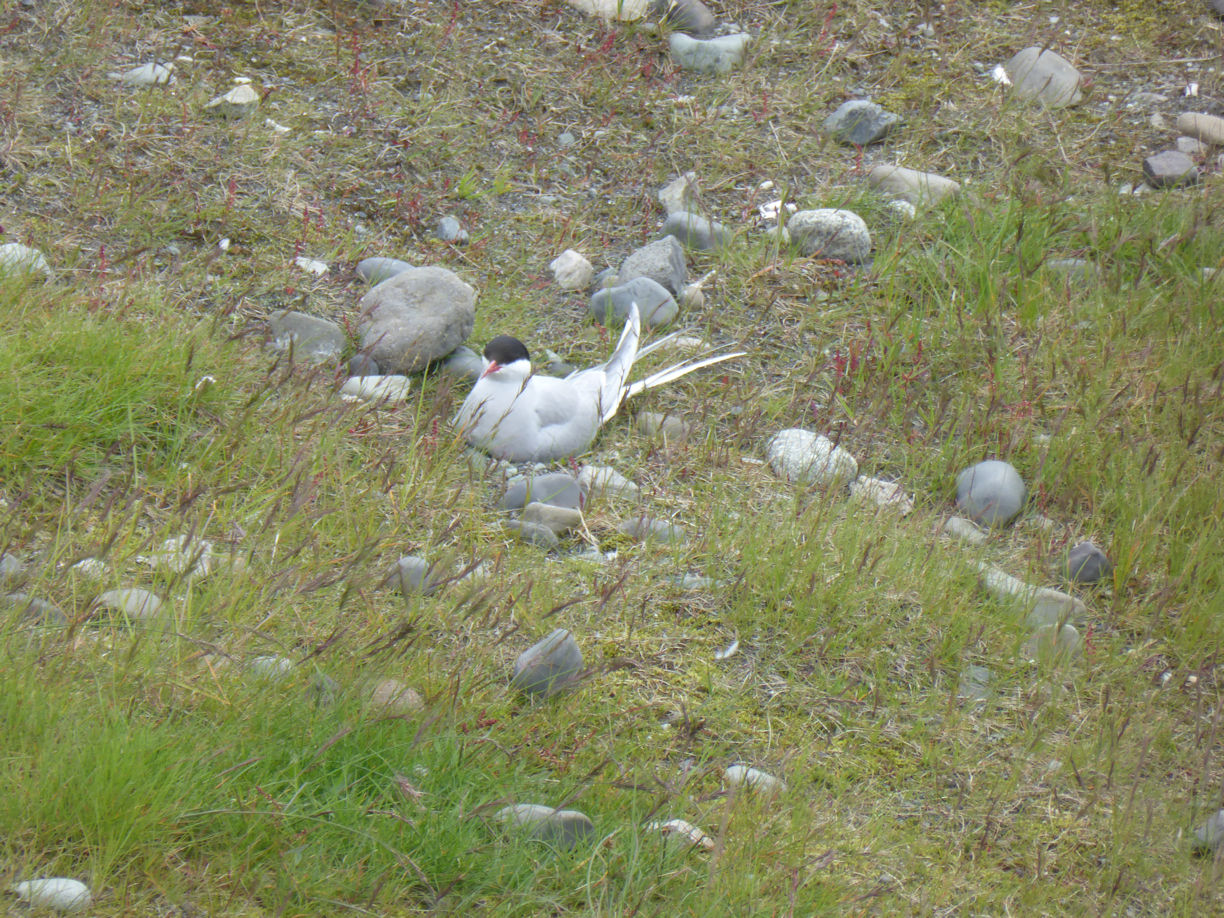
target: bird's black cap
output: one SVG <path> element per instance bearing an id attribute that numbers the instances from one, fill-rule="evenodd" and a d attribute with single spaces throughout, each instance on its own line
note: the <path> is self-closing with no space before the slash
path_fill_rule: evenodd
<path id="1" fill-rule="evenodd" d="M 499 335 L 490 341 L 482 352 L 486 360 L 496 363 L 500 366 L 506 366 L 514 361 L 522 359 L 529 360 L 529 354 L 525 345 L 517 339 L 508 335 Z"/>

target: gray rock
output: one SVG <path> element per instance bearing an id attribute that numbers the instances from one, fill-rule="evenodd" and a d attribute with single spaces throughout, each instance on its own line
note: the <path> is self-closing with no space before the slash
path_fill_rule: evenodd
<path id="1" fill-rule="evenodd" d="M 870 260 L 872 242 L 866 223 L 854 212 L 846 209 L 821 209 L 798 211 L 790 217 L 785 227 L 791 241 L 804 255 L 845 261 L 850 264 L 863 264 Z"/>
<path id="2" fill-rule="evenodd" d="M 1044 625 L 1036 629 L 1025 645 L 1025 654 L 1029 659 L 1047 663 L 1065 663 L 1077 657 L 1082 653 L 1082 639 L 1077 629 L 1071 623 L 1057 624 Z"/>
<path id="3" fill-rule="evenodd" d="M 679 310 L 678 304 L 672 294 L 660 284 L 650 277 L 636 277 L 623 284 L 599 290 L 590 299 L 588 308 L 591 315 L 599 324 L 604 324 L 610 315 L 613 320 L 623 322 L 627 316 L 631 304 L 637 303 L 643 325 L 647 328 L 654 328 L 666 325 L 675 319 Z"/>
<path id="4" fill-rule="evenodd" d="M 564 148 L 572 146 L 578 141 L 576 137 L 571 131 L 565 131 L 558 135 L 557 140 L 558 146 Z"/>
<path id="5" fill-rule="evenodd" d="M 1026 495 L 1026 487 L 1019 473 L 1008 463 L 997 460 L 986 460 L 962 471 L 957 479 L 957 507 L 976 523 L 986 526 L 999 527 L 1007 525 L 1022 509 Z"/>
<path id="6" fill-rule="evenodd" d="M 561 472 L 553 472 L 538 475 L 522 477 L 511 480 L 498 505 L 500 510 L 520 510 L 533 501 L 574 510 L 582 510 L 586 488 L 570 474 Z"/>
<path id="7" fill-rule="evenodd" d="M 1205 156 L 1209 152 L 1210 148 L 1207 144 L 1197 138 L 1185 136 L 1178 136 L 1175 141 L 1175 146 L 1177 150 L 1189 156 Z"/>
<path id="8" fill-rule="evenodd" d="M 52 274 L 50 266 L 42 252 L 37 249 L 18 243 L 10 242 L 0 245 L 0 274 L 11 276 L 41 274 L 48 279 Z"/>
<path id="9" fill-rule="evenodd" d="M 339 325 L 329 320 L 294 311 L 284 310 L 273 313 L 269 318 L 269 327 L 272 337 L 272 348 L 282 351 L 292 350 L 295 357 L 308 363 L 319 364 L 339 359 L 347 343 L 345 334 Z"/>
<path id="10" fill-rule="evenodd" d="M 943 523 L 941 530 L 944 534 L 960 539 L 971 544 L 982 544 L 987 540 L 988 534 L 972 521 L 961 517 L 952 516 Z"/>
<path id="11" fill-rule="evenodd" d="M 1066 621 L 1084 621 L 1087 616 L 1087 608 L 1081 600 L 1059 590 L 1031 585 L 989 564 L 979 561 L 978 566 L 980 582 L 983 588 L 1001 601 L 1018 603 L 1026 618 L 1026 623 L 1032 627 L 1055 624 Z"/>
<path id="12" fill-rule="evenodd" d="M 1112 571 L 1112 565 L 1106 554 L 1091 541 L 1080 543 L 1071 548 L 1066 559 L 1064 574 L 1068 580 L 1078 583 L 1095 583 L 1107 577 Z"/>
<path id="13" fill-rule="evenodd" d="M 589 289 L 592 293 L 600 289 L 609 288 L 617 285 L 618 281 L 618 272 L 613 268 L 609 267 L 602 270 L 595 276 Z"/>
<path id="14" fill-rule="evenodd" d="M 1083 98 L 1079 88 L 1083 79 L 1075 67 L 1052 50 L 1032 46 L 1017 53 L 1004 67 L 1013 84 L 1013 92 L 1023 98 L 1036 100 L 1048 108 L 1060 108 L 1078 103 Z"/>
<path id="15" fill-rule="evenodd" d="M 8 593 L 0 596 L 0 609 L 16 609 L 23 619 L 35 624 L 58 625 L 67 625 L 69 621 L 68 616 L 57 606 L 50 602 L 23 592 Z"/>
<path id="16" fill-rule="evenodd" d="M 835 444 L 826 437 L 801 429 L 795 428 L 781 431 L 768 442 L 766 453 L 771 467 L 778 476 L 790 482 L 812 482 L 823 486 L 849 483 L 858 476 L 858 463 L 849 452 Z"/>
<path id="17" fill-rule="evenodd" d="M 618 526 L 618 531 L 638 541 L 656 540 L 674 543 L 682 543 L 687 539 L 683 526 L 644 516 L 637 516 L 624 521 Z"/>
<path id="18" fill-rule="evenodd" d="M 699 0 L 652 0 L 651 7 L 652 13 L 667 23 L 671 28 L 700 37 L 713 32 L 718 23 L 713 13 Z"/>
<path id="19" fill-rule="evenodd" d="M 351 358 L 348 365 L 349 373 L 350 377 L 355 377 L 376 376 L 381 375 L 381 371 L 376 361 L 367 354 L 362 353 L 358 353 Z"/>
<path id="20" fill-rule="evenodd" d="M 430 576 L 433 565 L 425 559 L 414 555 L 400 557 L 384 582 L 398 589 L 405 595 L 416 593 L 429 594 L 437 588 L 436 578 Z"/>
<path id="21" fill-rule="evenodd" d="M 986 666 L 970 665 L 961 674 L 957 691 L 957 697 L 962 700 L 977 701 L 984 701 L 990 697 L 990 684 L 993 677 L 991 672 Z"/>
<path id="22" fill-rule="evenodd" d="M 499 810 L 494 819 L 508 827 L 526 829 L 531 838 L 567 850 L 594 834 L 594 823 L 581 812 L 574 810 L 559 810 L 539 804 L 516 804 Z"/>
<path id="23" fill-rule="evenodd" d="M 25 574 L 25 565 L 15 556 L 8 553 L 0 554 L 0 583 L 11 583 L 22 578 Z"/>
<path id="24" fill-rule="evenodd" d="M 1096 265 L 1087 259 L 1079 258 L 1052 258 L 1044 261 L 1044 267 L 1048 270 L 1079 280 L 1089 280 L 1097 277 Z"/>
<path id="25" fill-rule="evenodd" d="M 248 117 L 257 109 L 261 100 L 260 94 L 250 84 L 241 84 L 221 95 L 214 98 L 205 105 L 205 111 L 210 114 L 217 115 L 227 119 L 236 119 Z"/>
<path id="26" fill-rule="evenodd" d="M 406 374 L 417 372 L 454 351 L 471 333 L 474 323 L 475 290 L 447 268 L 431 266 L 406 270 L 372 288 L 360 301 L 363 319 L 359 328 L 362 346 L 388 372 Z"/>
<path id="27" fill-rule="evenodd" d="M 403 401 L 408 397 L 412 380 L 407 376 L 391 374 L 385 375 L 350 377 L 341 385 L 340 394 L 348 399 L 375 402 Z"/>
<path id="28" fill-rule="evenodd" d="M 572 249 L 566 249 L 550 263 L 549 267 L 553 272 L 555 281 L 561 289 L 569 291 L 577 291 L 589 289 L 595 276 L 593 266 L 582 254 Z"/>
<path id="29" fill-rule="evenodd" d="M 1224 842 L 1224 808 L 1207 819 L 1205 823 L 1195 830 L 1195 849 L 1200 852 L 1213 852 L 1219 849 Z M 1219 11 L 1224 15 L 1224 10 Z"/>
<path id="30" fill-rule="evenodd" d="M 548 527 L 532 522 L 520 520 L 510 520 L 503 523 L 503 528 L 514 535 L 521 541 L 539 548 L 549 551 L 557 549 L 560 544 L 558 536 Z"/>
<path id="31" fill-rule="evenodd" d="M 571 632 L 566 629 L 557 629 L 519 655 L 514 666 L 511 687 L 536 696 L 551 697 L 576 682 L 583 668 L 583 655 Z"/>
<path id="32" fill-rule="evenodd" d="M 571 364 L 563 359 L 550 349 L 545 349 L 544 355 L 546 359 L 544 366 L 544 373 L 555 377 L 564 378 L 574 372 L 576 368 Z"/>
<path id="33" fill-rule="evenodd" d="M 686 247 L 700 251 L 713 251 L 728 245 L 731 240 L 731 235 L 722 224 L 686 211 L 674 211 L 669 214 L 661 230 L 661 234 L 675 237 Z"/>
<path id="34" fill-rule="evenodd" d="M 740 787 L 757 792 L 769 794 L 783 792 L 787 789 L 785 782 L 771 774 L 760 769 L 742 764 L 734 764 L 724 769 L 724 778 L 727 784 Z"/>
<path id="35" fill-rule="evenodd" d="M 544 526 L 558 536 L 574 530 L 579 529 L 583 526 L 583 515 L 581 511 L 539 502 L 531 502 L 522 511 L 519 518 L 522 522 Z"/>
<path id="36" fill-rule="evenodd" d="M 841 143 L 860 147 L 881 141 L 903 122 L 901 117 L 884 109 L 870 100 L 851 100 L 841 104 L 823 123 L 824 131 Z"/>
<path id="37" fill-rule="evenodd" d="M 467 230 L 463 228 L 459 220 L 453 216 L 447 215 L 439 220 L 436 230 L 437 237 L 444 242 L 460 245 L 466 244 L 470 238 Z"/>
<path id="38" fill-rule="evenodd" d="M 585 488 L 591 496 L 600 495 L 636 500 L 640 497 L 640 489 L 636 483 L 626 478 L 613 468 L 590 465 L 581 467 L 578 478 L 579 484 Z"/>
<path id="39" fill-rule="evenodd" d="M 399 259 L 383 257 L 369 257 L 358 263 L 356 267 L 356 274 L 370 285 L 376 285 L 414 267 L 413 265 Z"/>
<path id="40" fill-rule="evenodd" d="M 955 181 L 933 173 L 922 172 L 898 166 L 881 164 L 873 167 L 868 174 L 868 181 L 872 188 L 895 196 L 915 204 L 922 203 L 934 204 L 945 198 L 958 194 L 961 186 Z"/>
<path id="41" fill-rule="evenodd" d="M 1146 157 L 1142 163 L 1146 182 L 1154 188 L 1165 188 L 1182 186 L 1197 183 L 1200 178 L 1200 172 L 1196 163 L 1190 156 L 1178 150 L 1166 150 Z"/>
<path id="42" fill-rule="evenodd" d="M 742 62 L 751 39 L 747 33 L 741 33 L 709 39 L 698 39 L 679 32 L 673 32 L 669 37 L 669 48 L 673 62 L 682 69 L 710 75 L 727 73 Z"/>
<path id="43" fill-rule="evenodd" d="M 10 889 L 22 900 L 28 903 L 31 908 L 39 912 L 49 910 L 64 914 L 69 914 L 87 910 L 93 903 L 92 894 L 88 886 L 74 879 L 59 877 L 28 880 L 14 884 Z"/>
<path id="44" fill-rule="evenodd" d="M 638 277 L 648 277 L 665 288 L 673 295 L 678 295 L 687 283 L 687 267 L 683 245 L 672 236 L 666 236 L 636 250 L 626 258 L 617 274 L 617 283 L 622 285 Z"/>
<path id="45" fill-rule="evenodd" d="M 94 608 L 118 612 L 133 620 L 143 621 L 153 618 L 158 612 L 163 604 L 163 600 L 151 592 L 137 588 L 123 588 L 106 591 L 96 597 L 93 603 Z"/>
<path id="46" fill-rule="evenodd" d="M 167 85 L 173 82 L 174 64 L 165 64 L 154 61 L 137 66 L 126 71 L 108 73 L 109 77 L 131 86 Z"/>
<path id="47" fill-rule="evenodd" d="M 699 200 L 700 192 L 695 172 L 690 171 L 674 179 L 658 191 L 657 198 L 668 214 L 684 211 L 692 212 L 697 209 Z"/>
<path id="48" fill-rule="evenodd" d="M 259 679 L 263 679 L 274 682 L 278 682 L 286 678 L 293 672 L 294 666 L 293 662 L 287 658 L 277 655 L 263 655 L 250 659 L 246 665 L 247 672 Z"/>
<path id="49" fill-rule="evenodd" d="M 417 713 L 423 709 L 424 702 L 420 694 L 415 690 L 394 679 L 381 679 L 371 685 L 369 692 L 369 701 L 372 707 L 379 709 L 383 712 L 396 715 L 409 715 Z"/>
<path id="50" fill-rule="evenodd" d="M 1224 118 L 1201 113 L 1184 112 L 1178 116 L 1176 126 L 1178 131 L 1212 145 L 1224 145 Z"/>
<path id="51" fill-rule="evenodd" d="M 636 420 L 637 429 L 647 437 L 659 437 L 665 441 L 678 443 L 686 441 L 692 432 L 689 424 L 679 417 L 655 412 L 642 412 L 637 415 Z"/>
<path id="52" fill-rule="evenodd" d="M 482 357 L 470 348 L 466 346 L 460 346 L 448 355 L 442 364 L 445 372 L 457 378 L 474 382 L 480 378 L 484 368 Z"/>

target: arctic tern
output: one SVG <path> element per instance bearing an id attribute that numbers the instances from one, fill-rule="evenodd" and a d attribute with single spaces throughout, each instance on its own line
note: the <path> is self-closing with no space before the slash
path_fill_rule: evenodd
<path id="1" fill-rule="evenodd" d="M 612 418 L 626 399 L 642 391 L 667 383 L 703 367 L 741 356 L 745 352 L 717 353 L 669 367 L 631 384 L 627 379 L 636 360 L 676 338 L 673 333 L 645 347 L 640 347 L 640 317 L 637 305 L 632 304 L 621 336 L 610 358 L 604 363 L 576 371 L 563 378 L 533 373 L 528 350 L 521 341 L 505 334 L 491 340 L 483 351 L 483 372 L 462 405 L 455 421 L 469 444 L 498 458 L 516 462 L 544 462 L 566 458 L 582 452 L 592 443 L 602 425 Z"/>

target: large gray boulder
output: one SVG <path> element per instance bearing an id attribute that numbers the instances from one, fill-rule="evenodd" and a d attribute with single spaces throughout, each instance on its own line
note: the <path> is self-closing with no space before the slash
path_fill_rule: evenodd
<path id="1" fill-rule="evenodd" d="M 428 364 L 452 353 L 471 333 L 474 323 L 475 290 L 454 273 L 444 267 L 430 266 L 404 270 L 372 288 L 360 301 L 363 319 L 359 329 L 362 347 L 388 373 L 408 374 L 423 370 Z"/>

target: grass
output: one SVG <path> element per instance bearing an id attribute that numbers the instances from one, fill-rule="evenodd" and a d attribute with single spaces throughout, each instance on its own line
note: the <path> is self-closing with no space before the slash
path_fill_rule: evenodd
<path id="1" fill-rule="evenodd" d="M 0 282 L 0 547 L 26 565 L 10 588 L 54 602 L 69 624 L 31 623 L 18 603 L 0 613 L 1 878 L 71 875 L 91 884 L 97 915 L 537 914 L 1208 914 L 1220 908 L 1218 859 L 1192 854 L 1192 830 L 1224 803 L 1220 737 L 1222 368 L 1219 343 L 1220 188 L 1212 156 L 1199 187 L 1136 197 L 1116 193 L 1170 137 L 1127 101 L 1134 90 L 1165 92 L 1160 112 L 1219 111 L 1219 25 L 1195 3 L 875 4 L 727 2 L 710 6 L 755 34 L 746 67 L 714 80 L 675 72 L 649 30 L 586 21 L 560 3 L 394 1 L 375 9 L 303 2 L 202 8 L 92 0 L 19 7 L 0 15 L 0 219 L 6 239 L 40 247 L 57 270 L 52 283 Z M 637 507 L 605 498 L 586 507 L 588 528 L 615 559 L 601 565 L 509 541 L 493 508 L 501 478 L 468 462 L 447 423 L 466 390 L 440 373 L 417 377 L 404 405 L 353 405 L 338 399 L 336 372 L 267 348 L 267 314 L 292 307 L 355 325 L 361 289 L 350 268 L 369 254 L 448 266 L 479 290 L 474 344 L 505 330 L 580 365 L 607 354 L 607 333 L 585 321 L 585 300 L 556 291 L 546 265 L 567 246 L 613 266 L 658 228 L 655 188 L 690 168 L 700 176 L 702 206 L 739 234 L 728 251 L 689 255 L 691 276 L 718 270 L 705 304 L 683 318 L 704 339 L 747 343 L 750 357 L 644 397 L 640 408 L 680 413 L 696 430 L 683 444 L 650 441 L 624 412 L 585 456 L 635 479 L 648 514 L 684 523 L 686 545 L 633 544 L 615 530 Z M 1049 587 L 1068 547 L 1090 537 L 1114 560 L 1113 580 L 1089 592 L 1083 657 L 1069 664 L 1031 659 L 1022 615 L 977 587 L 977 560 Z M 794 425 L 829 434 L 854 454 L 864 474 L 901 481 L 917 509 L 903 520 L 830 491 L 785 485 L 760 462 L 769 436 Z M 807 207 L 850 206 L 872 226 L 875 261 L 865 271 L 793 255 L 753 227 L 757 205 L 775 194 Z M 987 456 L 1013 462 L 1033 495 L 1021 519 L 977 549 L 932 536 L 953 505 L 956 473 Z M 1093 79 L 1085 105 L 1055 113 L 1032 109 L 988 82 L 989 69 L 1029 43 L 1050 43 Z M 592 672 L 579 690 L 539 705 L 507 690 L 514 657 L 556 626 L 573 629 Z M 965 193 L 904 223 L 863 187 L 873 162 L 897 162 L 961 180 Z M 595 837 L 566 852 L 500 831 L 494 813 L 512 801 L 578 808 L 594 819 Z M 818 122 L 845 98 L 868 93 L 907 118 L 900 134 L 861 153 L 822 138 Z M 96 614 L 95 595 L 126 585 L 152 589 L 168 601 L 161 617 L 136 625 Z M 192 578 L 149 563 L 168 538 L 207 539 L 224 562 L 211 577 Z M 382 584 L 393 561 L 420 553 L 453 579 L 434 594 L 404 596 Z M 254 119 L 225 123 L 202 112 L 240 76 L 265 95 Z M 105 75 L 152 58 L 179 59 L 175 86 L 132 91 Z M 368 688 L 385 677 L 416 687 L 426 702 L 414 716 L 373 709 Z M 743 761 L 786 779 L 776 797 L 728 790 L 721 771 Z M 666 845 L 649 823 L 686 818 L 716 840 L 711 852 Z M 432 238 L 442 215 L 460 216 L 473 241 L 459 249 Z M 957 698 L 968 665 L 991 670 L 989 700 Z M 294 664 L 281 679 L 258 675 L 249 661 L 273 654 Z M 97 582 L 72 565 L 90 556 L 109 565 Z M 332 265 L 321 278 L 294 267 L 299 254 Z M 1092 262 L 1084 278 L 1050 264 L 1061 257 Z M 714 585 L 683 590 L 674 576 L 708 575 Z"/>

